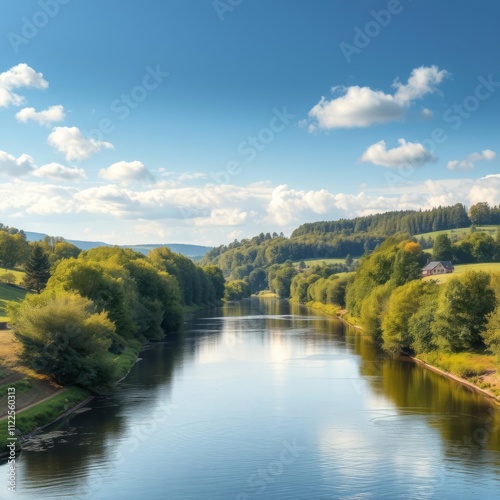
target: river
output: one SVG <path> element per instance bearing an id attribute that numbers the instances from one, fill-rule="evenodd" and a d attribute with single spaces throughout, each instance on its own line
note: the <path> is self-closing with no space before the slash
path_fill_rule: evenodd
<path id="1" fill-rule="evenodd" d="M 21 500 L 73 498 L 136 500 L 173 499 L 178 500 L 353 499 L 500 498 L 500 412 L 484 398 L 457 383 L 411 363 L 389 359 L 372 346 L 363 335 L 339 321 L 281 301 L 253 299 L 198 313 L 186 323 L 184 333 L 176 340 L 150 345 L 140 354 L 141 358 L 113 396 L 96 398 L 88 407 L 56 424 L 27 444 L 16 463 L 16 493 L 8 493 L 4 485 L 0 497 Z M 7 482 L 7 465 L 1 465 L 0 472 Z"/>

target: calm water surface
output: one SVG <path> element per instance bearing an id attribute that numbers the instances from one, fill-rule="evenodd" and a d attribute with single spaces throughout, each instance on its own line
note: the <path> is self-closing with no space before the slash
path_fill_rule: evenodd
<path id="1" fill-rule="evenodd" d="M 486 400 L 459 385 L 409 363 L 387 359 L 356 332 L 336 320 L 325 318 L 284 302 L 254 299 L 199 314 L 187 323 L 182 339 L 149 346 L 115 395 L 94 400 L 88 410 L 72 416 L 29 443 L 17 460 L 17 493 L 0 492 L 0 498 L 33 499 L 85 498 L 96 499 L 235 499 L 362 499 L 381 498 L 422 499 L 431 498 L 500 499 L 500 411 L 492 408 Z M 0 472 L 7 481 L 7 468 L 2 464 Z"/>

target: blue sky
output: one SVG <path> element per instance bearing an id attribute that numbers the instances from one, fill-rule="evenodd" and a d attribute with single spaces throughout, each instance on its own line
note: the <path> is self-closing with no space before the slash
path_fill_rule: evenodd
<path id="1" fill-rule="evenodd" d="M 0 223 L 75 239 L 96 239 L 118 244 L 172 242 L 218 244 L 268 231 L 289 232 L 303 222 L 348 217 L 389 210 L 422 208 L 455 203 L 500 202 L 498 119 L 500 108 L 500 69 L 498 60 L 500 3 L 494 1 L 464 2 L 413 0 L 356 1 L 240 0 L 135 0 L 115 1 L 42 0 L 3 2 L 0 20 Z"/>

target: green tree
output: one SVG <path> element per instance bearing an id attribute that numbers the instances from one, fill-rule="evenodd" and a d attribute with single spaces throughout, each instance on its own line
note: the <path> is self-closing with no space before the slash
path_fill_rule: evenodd
<path id="1" fill-rule="evenodd" d="M 434 242 L 433 253 L 433 260 L 451 261 L 453 253 L 452 250 L 452 244 L 447 234 L 438 234 Z"/>
<path id="2" fill-rule="evenodd" d="M 40 244 L 32 244 L 29 256 L 24 266 L 25 274 L 23 283 L 26 288 L 36 291 L 39 294 L 45 288 L 50 277 L 50 263 L 47 255 Z"/>
<path id="3" fill-rule="evenodd" d="M 28 295 L 22 303 L 11 306 L 9 312 L 15 335 L 22 342 L 23 348 L 20 359 L 23 364 L 41 374 L 49 376 L 54 382 L 64 385 L 76 384 L 95 392 L 99 392 L 109 389 L 114 375 L 112 360 L 107 354 L 115 331 L 114 326 L 105 313 L 97 313 L 91 301 L 72 293 L 53 294 L 49 291 L 39 295 Z"/>
<path id="4" fill-rule="evenodd" d="M 432 332 L 440 348 L 451 351 L 466 351 L 484 347 L 483 333 L 490 313 L 494 310 L 496 301 L 494 292 L 490 286 L 490 275 L 481 271 L 469 271 L 446 282 L 441 288 L 434 322 L 432 324 Z"/>
<path id="5" fill-rule="evenodd" d="M 480 202 L 470 207 L 469 212 L 469 217 L 473 225 L 485 225 L 490 223 L 491 214 L 489 204 L 485 202 Z"/>
<path id="6" fill-rule="evenodd" d="M 381 343 L 382 337 L 382 319 L 386 313 L 387 305 L 390 295 L 394 289 L 394 285 L 390 280 L 383 285 L 380 285 L 373 288 L 366 298 L 362 302 L 360 313 L 361 322 L 365 330 L 372 338 L 376 343 Z"/>
<path id="7" fill-rule="evenodd" d="M 413 280 L 421 279 L 422 275 L 421 265 L 417 255 L 404 249 L 400 249 L 396 255 L 393 267 L 391 279 L 396 286 L 401 286 Z"/>
<path id="8" fill-rule="evenodd" d="M 418 311 L 409 318 L 408 323 L 408 337 L 412 340 L 411 349 L 417 354 L 431 351 L 437 349 L 436 339 L 435 338 L 432 331 L 432 325 L 434 321 L 437 307 L 436 295 L 432 294 L 428 294 L 424 299 Z"/>
<path id="9" fill-rule="evenodd" d="M 497 305 L 495 309 L 488 320 L 484 334 L 485 342 L 490 351 L 496 356 L 498 361 L 500 362 L 500 274 L 492 274 L 490 287 L 494 290 Z"/>
<path id="10" fill-rule="evenodd" d="M 212 265 L 208 265 L 204 267 L 203 266 L 203 270 L 211 280 L 214 289 L 215 295 L 215 299 L 220 300 L 223 298 L 225 289 L 225 279 L 222 271 L 219 267 Z"/>
<path id="11" fill-rule="evenodd" d="M 412 316 L 416 314 L 428 296 L 436 297 L 438 290 L 438 285 L 432 282 L 420 281 L 412 281 L 395 289 L 390 296 L 387 305 L 387 309 L 381 324 L 383 348 L 391 352 L 398 352 L 405 349 L 411 349 L 415 340 L 410 336 L 409 323 Z"/>
<path id="12" fill-rule="evenodd" d="M 267 276 L 265 271 L 261 268 L 257 268 L 252 271 L 249 275 L 249 284 L 251 288 L 252 293 L 257 293 L 267 288 Z"/>
<path id="13" fill-rule="evenodd" d="M 24 235 L 20 233 L 12 234 L 0 230 L 0 265 L 6 270 L 14 267 L 18 264 L 24 262 L 29 252 L 29 248 Z"/>
<path id="14" fill-rule="evenodd" d="M 16 277 L 14 273 L 10 272 L 7 272 L 0 275 L 0 280 L 9 284 L 14 284 L 16 281 Z"/>
<path id="15" fill-rule="evenodd" d="M 112 262 L 97 262 L 86 254 L 77 259 L 66 259 L 59 263 L 48 283 L 48 290 L 57 292 L 64 291 L 70 291 L 75 292 L 86 298 L 92 300 L 99 312 L 107 312 L 110 318 L 116 325 L 118 333 L 127 338 L 135 336 L 138 328 L 135 320 L 136 308 L 138 304 L 137 292 L 129 274 L 124 267 Z"/>
<path id="16" fill-rule="evenodd" d="M 244 298 L 249 297 L 251 294 L 250 286 L 246 282 L 242 280 L 232 280 L 234 281 L 227 282 L 225 286 L 225 293 L 224 298 L 228 301 L 233 301 L 240 300 Z"/>

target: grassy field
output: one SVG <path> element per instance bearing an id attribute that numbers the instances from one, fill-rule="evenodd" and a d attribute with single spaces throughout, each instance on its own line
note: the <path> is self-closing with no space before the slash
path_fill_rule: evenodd
<path id="1" fill-rule="evenodd" d="M 304 262 L 308 268 L 316 265 L 320 265 L 327 264 L 325 265 L 338 264 L 344 264 L 345 262 L 345 257 L 343 258 L 326 258 L 308 259 L 304 259 Z M 353 256 L 353 260 L 356 260 L 360 258 L 360 257 Z M 294 262 L 295 265 L 298 265 L 300 261 L 296 261 L 298 262 Z"/>
<path id="2" fill-rule="evenodd" d="M 481 271 L 500 273 L 500 263 L 481 263 L 477 264 L 467 264 L 459 265 L 455 266 L 455 270 L 453 273 L 437 276 L 428 276 L 422 279 L 427 281 L 434 280 L 439 283 L 443 283 L 449 280 L 458 275 L 462 274 L 468 270 Z"/>
<path id="3" fill-rule="evenodd" d="M 7 321 L 6 312 L 6 305 L 8 301 L 18 301 L 23 299 L 27 293 L 26 289 L 24 289 L 15 285 L 9 285 L 5 283 L 0 283 L 0 321 Z"/>
<path id="4" fill-rule="evenodd" d="M 460 238 L 470 233 L 470 228 L 461 228 L 459 229 L 454 229 L 438 231 L 419 234 L 414 236 L 418 239 L 418 238 L 422 237 L 427 238 L 430 236 L 434 239 L 441 234 L 446 234 L 449 236 L 458 235 Z M 487 226 L 477 226 L 475 231 L 481 231 L 489 233 L 491 236 L 495 237 L 497 230 L 500 226 L 492 225 Z"/>

